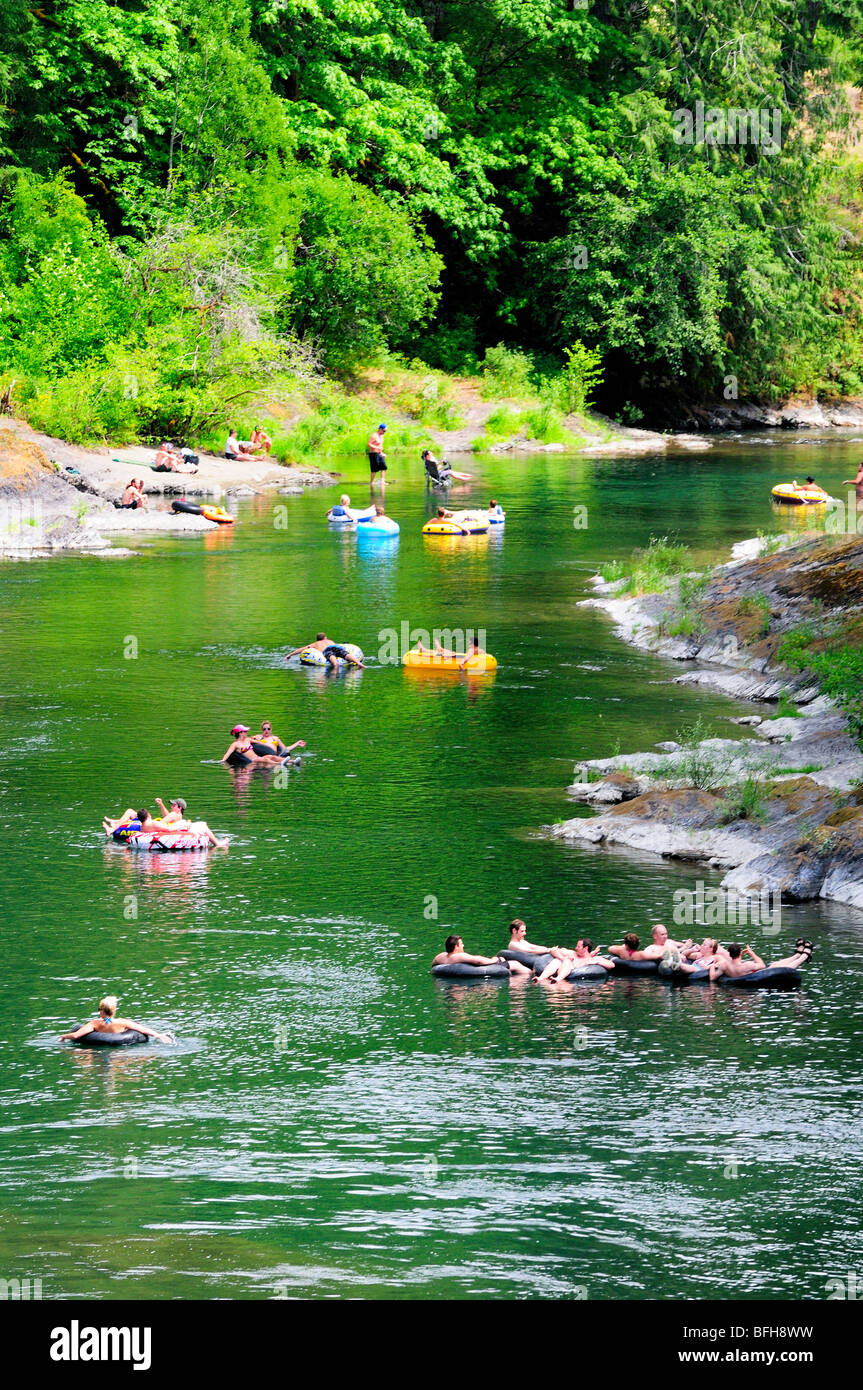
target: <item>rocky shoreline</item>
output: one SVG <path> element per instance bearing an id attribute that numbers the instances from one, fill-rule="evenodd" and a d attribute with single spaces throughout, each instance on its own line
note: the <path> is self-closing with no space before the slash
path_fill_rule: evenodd
<path id="1" fill-rule="evenodd" d="M 699 605 L 703 629 L 698 636 L 667 636 L 669 609 L 674 610 L 678 584 L 661 593 L 628 598 L 614 596 L 620 585 L 593 579 L 596 597 L 583 601 L 608 613 L 621 639 L 687 665 L 679 682 L 705 684 L 728 695 L 769 705 L 792 696 L 797 713 L 789 717 L 749 715 L 734 721 L 748 727 L 749 737 L 664 743 L 655 751 L 591 760 L 579 765 L 568 795 L 602 812 L 594 817 L 578 816 L 547 829 L 550 835 L 569 840 L 629 849 L 699 863 L 724 873 L 722 888 L 743 897 L 773 893 L 792 903 L 821 896 L 863 910 L 863 751 L 849 735 L 845 718 L 806 676 L 783 670 L 774 657 L 783 633 L 814 613 L 822 623 L 838 608 L 846 620 L 860 607 L 863 543 L 855 539 L 834 544 L 816 538 L 767 555 L 764 541 L 742 542 L 731 562 L 715 571 Z M 768 612 L 770 632 L 752 631 L 748 609 L 742 618 L 740 601 L 758 593 L 761 628 Z"/>
<path id="2" fill-rule="evenodd" d="M 784 430 L 836 428 L 863 428 L 863 404 L 852 400 L 843 400 L 831 405 L 814 402 L 790 402 L 774 407 L 741 400 L 732 402 L 696 403 L 678 402 L 661 404 L 656 413 L 656 421 L 661 427 L 700 433 L 741 432 L 766 428 Z"/>
<path id="3" fill-rule="evenodd" d="M 234 499 L 274 491 L 283 495 L 300 495 L 306 488 L 332 485 L 335 476 L 317 469 L 284 467 L 264 458 L 236 462 L 201 454 L 197 474 L 153 473 L 153 450 L 135 446 L 117 450 L 81 448 L 39 433 L 19 420 L 0 423 L 0 557 L 26 559 L 67 551 L 116 556 L 132 553 L 126 548 L 112 546 L 109 536 L 133 537 L 217 531 L 219 526 L 201 516 L 172 512 L 168 499 L 176 495 L 197 499 L 225 499 L 229 510 Z M 155 501 L 145 510 L 120 510 L 115 504 L 131 476 L 144 478 L 144 492 Z"/>

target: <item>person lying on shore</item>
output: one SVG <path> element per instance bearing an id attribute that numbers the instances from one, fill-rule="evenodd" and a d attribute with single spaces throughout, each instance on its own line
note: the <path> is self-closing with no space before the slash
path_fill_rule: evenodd
<path id="1" fill-rule="evenodd" d="M 451 935 L 446 938 L 444 951 L 437 954 L 432 962 L 433 966 L 458 963 L 478 966 L 500 964 L 506 965 L 511 975 L 528 975 L 532 973 L 529 968 L 516 961 L 507 961 L 500 956 L 488 957 L 470 954 L 465 951 L 462 938 L 456 935 Z"/>
<path id="2" fill-rule="evenodd" d="M 121 496 L 120 507 L 124 509 L 147 509 L 147 500 L 143 490 L 143 482 L 133 478 L 127 484 Z"/>
<path id="3" fill-rule="evenodd" d="M 224 451 L 224 457 L 229 460 L 236 461 L 249 461 L 254 460 L 254 453 L 250 452 L 248 446 L 248 441 L 238 441 L 236 428 L 230 428 Z"/>
<path id="4" fill-rule="evenodd" d="M 731 943 L 727 949 L 727 959 L 723 958 L 716 961 L 710 966 L 710 978 L 712 982 L 724 976 L 731 978 L 739 978 L 764 969 L 785 968 L 797 970 L 811 958 L 813 947 L 812 943 L 804 938 L 798 938 L 795 944 L 796 950 L 791 956 L 771 962 L 769 967 L 750 945 L 742 946 L 738 943 Z"/>
<path id="5" fill-rule="evenodd" d="M 309 649 L 314 649 L 320 651 L 333 669 L 338 669 L 338 663 L 339 659 L 351 666 L 364 669 L 364 662 L 352 656 L 342 647 L 334 643 L 323 633 L 318 633 L 314 642 L 308 643 L 286 654 L 285 661 L 289 661 L 293 657 Z"/>
<path id="6" fill-rule="evenodd" d="M 61 1035 L 60 1040 L 77 1040 L 92 1032 L 117 1033 L 132 1030 L 166 1044 L 170 1044 L 174 1040 L 169 1036 L 138 1022 L 117 1017 L 118 1000 L 116 996 L 106 996 L 99 1003 L 99 1016 L 75 1030 Z"/>
<path id="7" fill-rule="evenodd" d="M 269 455 L 272 447 L 272 440 L 263 430 L 260 425 L 256 425 L 251 434 L 249 442 L 249 448 L 254 453 L 258 453 L 263 452 Z"/>
<path id="8" fill-rule="evenodd" d="M 261 735 L 251 740 L 254 750 L 259 753 L 261 746 L 270 749 L 283 760 L 295 749 L 307 747 L 304 740 L 298 740 L 289 746 L 284 745 L 281 739 L 273 733 L 271 721 L 264 720 L 261 724 Z"/>
<path id="9" fill-rule="evenodd" d="M 248 736 L 250 732 L 249 726 L 238 724 L 232 730 L 233 740 L 220 761 L 235 766 L 245 766 L 252 764 L 265 768 L 271 768 L 283 765 L 285 761 L 285 755 L 274 753 L 260 754 L 254 749 L 252 740 Z"/>
<path id="10" fill-rule="evenodd" d="M 193 474 L 198 472 L 197 465 L 189 464 L 176 447 L 168 441 L 162 441 L 154 462 L 152 466 L 153 471 L 162 471 Z"/>

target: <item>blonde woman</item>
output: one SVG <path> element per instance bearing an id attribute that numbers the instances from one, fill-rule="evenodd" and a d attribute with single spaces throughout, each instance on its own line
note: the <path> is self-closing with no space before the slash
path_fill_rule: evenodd
<path id="1" fill-rule="evenodd" d="M 99 1004 L 99 1017 L 90 1021 L 74 1031 L 61 1035 L 60 1041 L 68 1040 L 77 1041 L 88 1034 L 94 1032 L 119 1033 L 129 1030 L 138 1032 L 148 1037 L 154 1037 L 157 1041 L 168 1044 L 172 1041 L 170 1037 L 140 1023 L 130 1020 L 117 1017 L 118 999 L 114 995 L 104 997 Z"/>

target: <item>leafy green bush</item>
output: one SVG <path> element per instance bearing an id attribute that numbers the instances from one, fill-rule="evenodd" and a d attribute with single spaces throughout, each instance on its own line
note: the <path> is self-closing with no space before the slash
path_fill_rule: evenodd
<path id="1" fill-rule="evenodd" d="M 524 420 L 528 437 L 547 443 L 565 443 L 569 437 L 561 413 L 549 401 L 544 401 L 537 407 L 524 413 Z"/>
<path id="2" fill-rule="evenodd" d="M 602 353 L 598 350 L 587 348 L 579 339 L 564 351 L 565 364 L 560 376 L 559 397 L 561 407 L 565 412 L 582 414 L 591 405 L 594 393 L 601 384 L 603 376 Z"/>
<path id="3" fill-rule="evenodd" d="M 509 349 L 502 342 L 487 349 L 481 365 L 482 373 L 482 394 L 486 399 L 523 397 L 532 393 L 531 376 L 533 366 L 531 358 L 524 353 Z"/>

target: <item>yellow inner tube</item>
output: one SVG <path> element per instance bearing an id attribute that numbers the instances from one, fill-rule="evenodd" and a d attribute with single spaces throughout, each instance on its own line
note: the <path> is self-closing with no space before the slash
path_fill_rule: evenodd
<path id="1" fill-rule="evenodd" d="M 454 512 L 452 518 L 434 518 L 425 523 L 422 529 L 422 535 L 438 535 L 459 536 L 481 534 L 487 533 L 489 528 L 488 513 L 460 511 Z"/>
<path id="2" fill-rule="evenodd" d="M 403 657 L 403 663 L 407 668 L 444 671 L 459 671 L 463 669 L 468 673 L 479 674 L 494 671 L 497 667 L 496 658 L 488 653 L 472 657 L 462 666 L 463 658 L 442 657 L 433 652 L 410 651 Z"/>
<path id="3" fill-rule="evenodd" d="M 771 492 L 772 498 L 778 502 L 795 505 L 826 505 L 829 499 L 828 495 L 820 486 L 805 485 L 781 484 L 774 487 Z"/>

